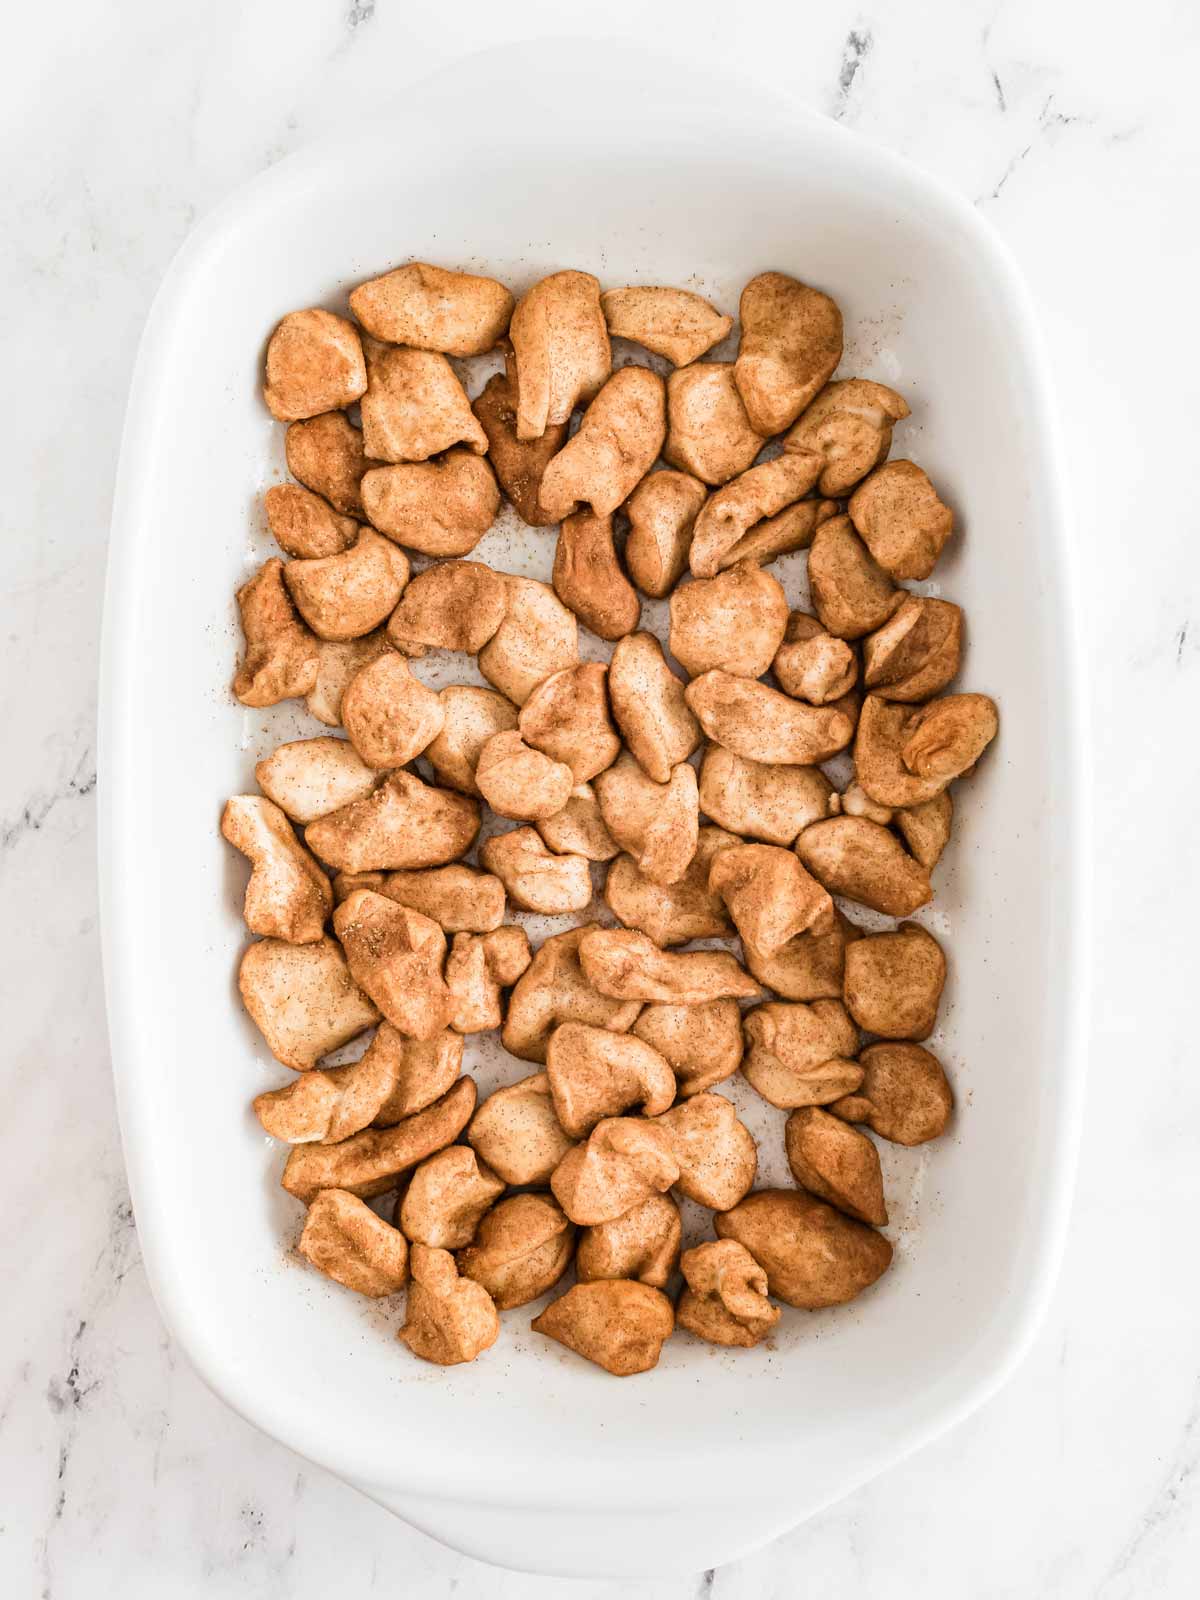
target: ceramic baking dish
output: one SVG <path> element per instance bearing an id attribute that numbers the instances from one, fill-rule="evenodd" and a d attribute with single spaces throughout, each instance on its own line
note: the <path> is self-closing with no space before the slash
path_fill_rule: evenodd
<path id="1" fill-rule="evenodd" d="M 108 579 L 102 685 L 102 906 L 112 1052 L 131 1187 L 147 1270 L 165 1321 L 205 1381 L 244 1417 L 449 1544 L 488 1560 L 554 1573 L 631 1574 L 709 1568 L 786 1529 L 969 1413 L 1014 1369 L 1046 1302 L 1064 1232 L 1080 1106 L 1084 911 L 1080 708 L 1059 445 L 1028 296 L 1002 247 L 969 206 L 911 167 L 823 119 L 736 84 L 598 47 L 541 45 L 476 59 L 407 98 L 387 119 L 306 149 L 239 191 L 195 231 L 168 273 L 143 336 L 124 436 Z M 283 1079 L 241 1012 L 235 989 L 242 868 L 216 833 L 222 800 L 250 784 L 257 751 L 307 725 L 302 716 L 242 712 L 227 693 L 237 647 L 232 589 L 268 552 L 257 497 L 281 466 L 280 434 L 257 397 L 264 336 L 288 308 L 341 301 L 348 285 L 411 256 L 487 269 L 519 289 L 561 265 L 590 267 L 606 282 L 698 283 L 728 310 L 754 271 L 779 267 L 837 294 L 850 335 L 843 370 L 899 386 L 914 406 L 893 453 L 918 457 L 957 508 L 962 531 L 931 585 L 966 606 L 970 645 L 964 684 L 1000 698 L 1003 732 L 974 780 L 960 786 L 956 830 L 930 918 L 950 951 L 952 974 L 937 1045 L 954 1077 L 960 1106 L 951 1136 L 929 1151 L 888 1155 L 896 1267 L 854 1306 L 816 1316 L 788 1311 L 771 1346 L 732 1354 L 677 1337 L 654 1374 L 620 1382 L 528 1332 L 526 1313 L 507 1314 L 500 1344 L 470 1367 L 432 1369 L 395 1345 L 396 1310 L 363 1303 L 295 1262 L 296 1206 L 277 1186 L 280 1158 L 247 1110 L 251 1094 Z M 501 564 L 547 573 L 551 536 L 497 534 L 487 552 Z"/>

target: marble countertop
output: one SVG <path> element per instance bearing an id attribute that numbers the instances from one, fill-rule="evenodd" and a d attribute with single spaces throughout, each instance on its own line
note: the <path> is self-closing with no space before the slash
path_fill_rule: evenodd
<path id="1" fill-rule="evenodd" d="M 395 0 L 216 0 L 184 7 L 137 0 L 63 0 L 6 17 L 10 69 L 1 113 L 9 205 L 0 273 L 5 311 L 6 564 L 0 603 L 0 877 L 4 990 L 0 1364 L 0 1591 L 7 1597 L 354 1596 L 459 1597 L 792 1597 L 1181 1597 L 1200 1585 L 1199 1079 L 1183 996 L 1195 979 L 1197 704 L 1200 681 L 1200 568 L 1194 512 L 1155 500 L 1192 462 L 1200 407 L 1192 309 L 1200 276 L 1200 19 L 1177 0 L 1144 0 L 1132 13 L 1076 0 L 946 0 L 902 8 L 871 0 L 828 0 L 819 8 L 612 1 L 597 13 L 547 3 L 404 8 Z M 992 219 L 1018 256 L 1040 305 L 1060 392 L 1078 519 L 1077 564 L 1091 663 L 1095 816 L 1095 991 L 1089 1100 L 1074 1220 L 1060 1284 L 1033 1353 L 1001 1396 L 957 1430 L 759 1554 L 712 1574 L 643 1584 L 569 1584 L 502 1573 L 450 1553 L 243 1424 L 200 1385 L 167 1338 L 147 1290 L 123 1174 L 108 1067 L 94 884 L 96 663 L 110 500 L 127 385 L 140 329 L 161 273 L 196 218 L 241 180 L 468 49 L 537 34 L 604 32 L 724 59 L 943 174 Z"/>

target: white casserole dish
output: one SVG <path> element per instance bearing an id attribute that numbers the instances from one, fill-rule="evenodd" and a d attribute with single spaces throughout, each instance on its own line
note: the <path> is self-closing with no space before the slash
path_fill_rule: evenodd
<path id="1" fill-rule="evenodd" d="M 507 1565 L 566 1574 L 641 1574 L 710 1568 L 783 1531 L 969 1413 L 1011 1372 L 1031 1337 L 1052 1285 L 1066 1220 L 1081 1099 L 1085 903 L 1081 715 L 1059 447 L 1030 301 L 1004 250 L 967 204 L 907 165 L 826 121 L 763 93 L 600 46 L 529 45 L 475 59 L 432 82 L 383 121 L 305 150 L 238 192 L 196 230 L 169 271 L 144 333 L 125 428 L 108 577 L 100 722 L 102 911 L 112 1053 L 130 1181 L 146 1268 L 165 1321 L 207 1384 L 250 1421 L 457 1549 Z M 699 281 L 731 312 L 742 281 L 764 267 L 785 269 L 836 294 L 850 335 L 843 370 L 899 386 L 915 408 L 892 453 L 918 458 L 957 508 L 962 532 L 936 574 L 942 591 L 967 608 L 970 650 L 962 684 L 1000 699 L 1002 734 L 974 780 L 959 786 L 956 838 L 937 876 L 936 927 L 945 933 L 952 974 L 939 1042 L 960 1099 L 952 1134 L 899 1172 L 900 1247 L 894 1269 L 856 1305 L 826 1314 L 787 1312 L 771 1348 L 730 1354 L 675 1338 L 655 1374 L 620 1383 L 528 1332 L 526 1313 L 507 1314 L 500 1344 L 469 1368 L 431 1369 L 394 1344 L 395 1313 L 366 1305 L 288 1258 L 298 1217 L 247 1101 L 282 1078 L 240 1010 L 234 979 L 244 936 L 237 909 L 244 873 L 216 832 L 223 799 L 250 784 L 259 741 L 292 727 L 237 708 L 227 692 L 237 647 L 232 588 L 271 549 L 258 527 L 257 492 L 277 474 L 282 444 L 257 395 L 264 337 L 284 310 L 338 299 L 349 284 L 411 256 L 492 271 L 518 289 L 560 265 L 592 268 L 606 284 Z"/>

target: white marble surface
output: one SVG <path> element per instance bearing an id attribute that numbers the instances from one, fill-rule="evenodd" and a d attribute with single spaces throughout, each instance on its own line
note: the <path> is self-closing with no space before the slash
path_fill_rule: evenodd
<path id="1" fill-rule="evenodd" d="M 1200 272 L 1199 14 L 1183 0 L 1145 0 L 1132 10 L 1077 0 L 947 0 L 900 7 L 877 0 L 827 0 L 821 7 L 658 3 L 405 6 L 398 0 L 65 1 L 6 14 L 7 86 L 0 107 L 7 207 L 0 273 L 4 325 L 5 565 L 0 591 L 0 874 L 4 1016 L 0 1134 L 0 1595 L 64 1597 L 364 1595 L 750 1597 L 1186 1597 L 1200 1590 L 1199 1082 L 1185 991 L 1195 980 L 1197 700 L 1200 689 L 1200 559 L 1189 485 L 1200 413 L 1193 309 Z M 140 328 L 159 276 L 196 217 L 245 177 L 470 48 L 546 32 L 607 33 L 670 44 L 761 75 L 946 176 L 995 220 L 1033 282 L 1057 372 L 1078 513 L 1078 568 L 1092 667 L 1096 820 L 1096 994 L 1089 1107 L 1075 1214 L 1061 1282 L 1034 1352 L 1001 1397 L 949 1436 L 760 1554 L 729 1568 L 672 1583 L 573 1585 L 500 1573 L 451 1554 L 248 1428 L 207 1393 L 171 1348 L 147 1291 L 126 1192 L 109 1079 L 93 883 L 96 660 L 109 507 L 126 388 Z"/>

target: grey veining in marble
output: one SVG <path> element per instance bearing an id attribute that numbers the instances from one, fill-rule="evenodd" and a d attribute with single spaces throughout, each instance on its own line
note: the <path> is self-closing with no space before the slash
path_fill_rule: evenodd
<path id="1" fill-rule="evenodd" d="M 1193 5 L 1145 0 L 1131 11 L 1080 0 L 939 0 L 920 7 L 832 0 L 820 7 L 611 2 L 599 10 L 538 3 L 407 8 L 395 0 L 217 0 L 175 7 L 146 0 L 63 0 L 6 11 L 7 83 L 0 107 L 7 203 L 0 267 L 4 332 L 3 578 L 0 582 L 0 894 L 4 1020 L 0 1133 L 0 1592 L 5 1600 L 350 1595 L 533 1600 L 564 1594 L 664 1600 L 789 1600 L 795 1596 L 997 1600 L 1184 1600 L 1200 1591 L 1200 1277 L 1198 1259 L 1200 1084 L 1189 1001 L 1196 979 L 1200 543 L 1191 485 L 1200 403 L 1194 308 L 1200 273 L 1200 16 Z M 1062 1280 L 1034 1351 L 1002 1396 L 959 1429 L 766 1550 L 729 1568 L 669 1583 L 572 1585 L 496 1572 L 448 1552 L 249 1428 L 201 1387 L 161 1329 L 140 1262 L 112 1109 L 93 886 L 96 662 L 109 507 L 130 363 L 157 280 L 196 218 L 241 180 L 467 49 L 550 31 L 659 40 L 763 77 L 944 176 L 993 218 L 1023 266 L 1040 306 L 1059 388 L 1078 519 L 1078 579 L 1089 652 L 1094 733 L 1096 978 L 1090 1097 L 1076 1210 Z"/>

